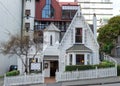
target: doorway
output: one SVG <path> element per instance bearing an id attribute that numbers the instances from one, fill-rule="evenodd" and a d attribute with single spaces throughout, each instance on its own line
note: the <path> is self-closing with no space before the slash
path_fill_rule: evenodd
<path id="1" fill-rule="evenodd" d="M 50 76 L 55 76 L 56 70 L 58 70 L 58 61 L 50 61 Z"/>

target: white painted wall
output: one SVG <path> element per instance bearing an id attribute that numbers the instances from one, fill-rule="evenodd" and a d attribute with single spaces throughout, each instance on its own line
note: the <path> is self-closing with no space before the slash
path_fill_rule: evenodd
<path id="1" fill-rule="evenodd" d="M 96 38 L 95 38 L 93 33 L 86 23 L 84 17 L 82 15 L 76 16 L 78 15 L 75 15 L 70 26 L 70 28 L 69 28 L 68 28 L 66 33 L 67 33 L 69 34 L 65 34 L 63 38 L 64 38 L 64 41 L 62 41 L 60 49 L 61 50 L 60 54 L 59 63 L 59 69 L 60 71 L 64 71 L 65 63 L 65 52 L 66 54 L 65 50 L 67 49 L 75 43 L 75 28 L 83 28 L 83 40 L 82 44 L 86 44 L 84 45 L 93 51 L 91 55 L 90 53 L 91 62 L 89 63 L 94 64 L 99 64 L 99 46 L 97 42 Z M 73 55 L 73 60 L 72 64 L 74 65 L 76 64 L 75 60 L 76 62 L 75 56 L 75 52 Z M 83 64 L 87 64 L 87 53 L 83 53 L 85 56 L 85 63 Z M 70 33 L 69 31 L 71 27 L 73 29 L 73 35 L 72 35 L 71 31 Z M 73 43 L 72 44 L 71 40 L 73 36 Z M 79 15 L 81 13 L 79 13 L 80 11 L 78 10 Z M 68 62 L 67 63 L 68 65 Z"/>
<path id="2" fill-rule="evenodd" d="M 45 68 L 44 71 L 44 77 L 50 77 L 50 61 L 45 61 L 44 64 L 47 63 L 48 64 L 48 68 Z"/>
<path id="3" fill-rule="evenodd" d="M 35 12 L 35 0 L 28 1 L 30 0 L 27 1 L 25 0 L 25 7 L 24 12 L 26 10 L 30 10 L 30 14 L 31 14 L 29 18 L 30 19 L 28 19 L 24 17 L 24 23 L 27 22 L 25 23 L 30 23 L 30 27 L 29 34 L 30 38 L 33 39 L 33 34 L 34 26 Z M 24 14 L 24 16 L 25 16 L 25 15 Z"/>
<path id="4" fill-rule="evenodd" d="M 20 33 L 21 25 L 21 3 L 22 5 L 21 0 L 0 0 L 0 42 L 8 41 L 8 40 L 10 36 L 8 35 L 13 34 Z M 9 66 L 12 64 L 17 64 L 17 59 L 15 58 L 9 58 L 6 54 L 6 56 L 2 54 L 0 54 L 0 75 L 2 75 L 7 71 L 8 71 Z"/>

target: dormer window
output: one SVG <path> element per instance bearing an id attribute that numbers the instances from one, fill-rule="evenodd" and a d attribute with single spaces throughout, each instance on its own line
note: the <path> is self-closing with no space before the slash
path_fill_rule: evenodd
<path id="1" fill-rule="evenodd" d="M 76 28 L 75 31 L 75 43 L 82 43 L 82 28 Z"/>

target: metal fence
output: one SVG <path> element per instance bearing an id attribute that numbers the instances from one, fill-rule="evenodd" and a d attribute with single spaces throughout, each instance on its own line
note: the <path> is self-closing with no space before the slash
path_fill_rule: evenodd
<path id="1" fill-rule="evenodd" d="M 44 83 L 44 76 L 41 74 L 34 74 L 28 75 L 24 74 L 26 75 L 17 76 L 7 77 L 5 75 L 4 80 L 4 86 L 18 85 L 30 84 L 43 83 Z"/>

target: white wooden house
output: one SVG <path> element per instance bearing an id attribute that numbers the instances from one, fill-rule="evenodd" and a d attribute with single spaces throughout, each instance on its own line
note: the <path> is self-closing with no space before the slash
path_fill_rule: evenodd
<path id="1" fill-rule="evenodd" d="M 43 60 L 44 68 L 43 70 L 45 74 L 45 78 L 46 77 L 54 76 L 57 69 L 58 72 L 59 71 L 64 72 L 65 70 L 65 66 L 68 65 L 84 65 L 91 64 L 91 65 L 95 64 L 99 64 L 99 46 L 96 37 L 96 17 L 94 14 L 93 21 L 93 32 L 87 23 L 86 22 L 82 14 L 81 13 L 80 8 L 74 17 L 69 27 L 64 35 L 62 39 L 60 39 L 60 31 L 52 22 L 44 31 L 44 43 L 45 41 L 43 48 L 44 46 L 43 53 Z"/>
<path id="2" fill-rule="evenodd" d="M 77 12 L 71 22 L 71 23 L 62 38 L 60 38 L 60 32 L 59 28 L 58 28 L 52 23 L 47 27 L 44 29 L 43 36 L 44 40 L 43 45 L 43 51 L 37 54 L 37 55 L 35 58 L 35 62 L 39 62 L 42 63 L 41 70 L 43 74 L 44 72 L 45 77 L 55 76 L 55 72 L 57 71 L 64 72 L 65 70 L 65 66 L 68 65 L 86 65 L 91 64 L 91 65 L 95 64 L 99 64 L 99 46 L 96 37 L 96 20 L 96 16 L 94 13 L 93 18 L 93 26 L 92 30 L 86 22 L 83 15 L 82 14 L 80 8 L 79 8 Z M 21 71 L 22 71 L 21 63 L 19 61 L 19 64 L 18 64 Z M 33 48 L 30 53 L 31 54 L 33 53 L 35 49 Z M 30 55 L 29 61 L 32 59 Z"/>

